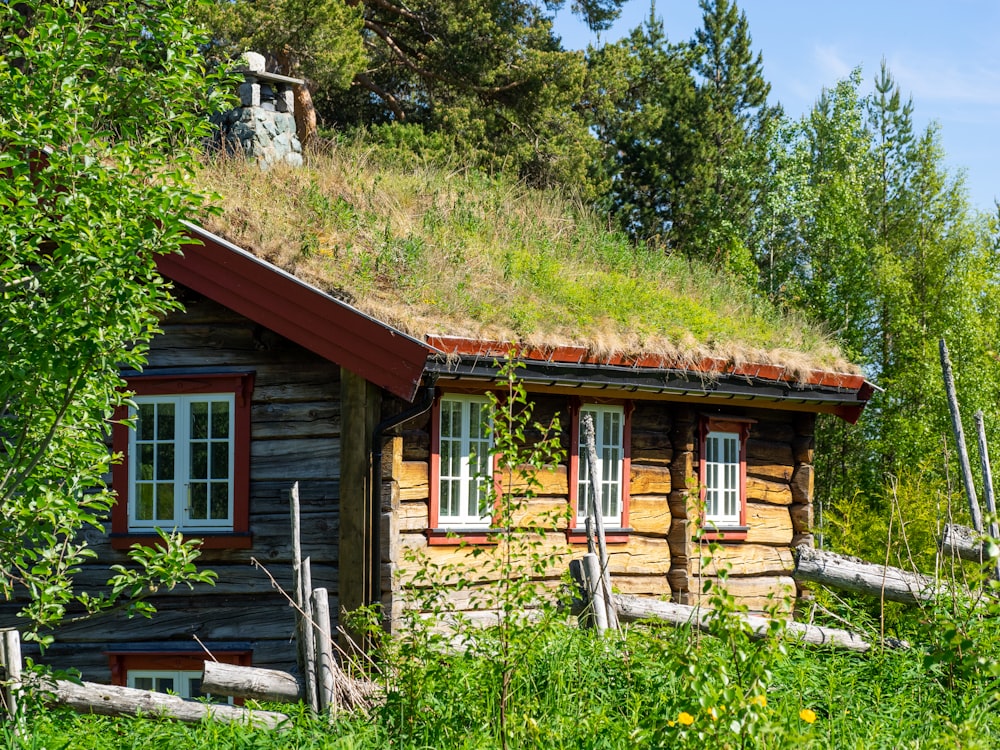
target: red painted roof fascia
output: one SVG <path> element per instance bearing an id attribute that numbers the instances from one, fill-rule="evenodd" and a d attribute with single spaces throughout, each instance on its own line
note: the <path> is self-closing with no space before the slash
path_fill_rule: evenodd
<path id="1" fill-rule="evenodd" d="M 193 227 L 191 244 L 184 245 L 182 253 L 158 256 L 158 269 L 162 275 L 213 300 L 408 401 L 415 396 L 431 348 L 300 281 L 292 276 L 199 228 Z"/>
<path id="2" fill-rule="evenodd" d="M 793 377 L 783 366 L 747 363 L 735 365 L 724 359 L 705 358 L 695 364 L 682 364 L 661 356 L 652 355 L 632 356 L 624 355 L 594 356 L 583 346 L 538 347 L 446 336 L 432 335 L 427 337 L 428 344 L 449 354 L 501 359 L 513 350 L 519 358 L 553 363 L 602 365 L 637 368 L 674 369 L 703 374 L 715 374 L 734 375 L 764 380 L 800 383 L 815 386 L 856 391 L 860 400 L 867 401 L 874 390 L 862 375 L 812 369 L 804 379 Z"/>

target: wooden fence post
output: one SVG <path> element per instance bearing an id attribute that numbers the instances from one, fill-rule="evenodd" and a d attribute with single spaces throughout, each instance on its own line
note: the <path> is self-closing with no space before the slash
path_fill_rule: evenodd
<path id="1" fill-rule="evenodd" d="M 974 529 L 978 532 L 983 533 L 982 518 L 973 479 L 955 387 L 951 364 L 946 343 L 942 337 L 939 342 L 940 356 L 944 383 L 958 454 L 963 481 L 967 496 Z"/>
<path id="2" fill-rule="evenodd" d="M 331 633 L 331 623 L 328 591 L 324 588 L 317 588 L 312 591 L 312 605 L 314 624 L 315 651 L 318 657 L 317 681 L 320 709 L 334 713 L 338 710 L 335 680 L 335 666 Z"/>
<path id="3" fill-rule="evenodd" d="M 15 735 L 19 735 L 21 718 L 18 714 L 18 694 L 22 679 L 22 657 L 19 631 L 12 628 L 0 630 L 0 665 L 3 669 L 2 681 L 0 689 L 0 701 L 2 701 L 2 711 L 10 721 Z"/>
<path id="4" fill-rule="evenodd" d="M 295 481 L 290 492 L 290 503 L 292 534 L 293 591 L 296 608 L 296 632 L 297 660 L 302 675 L 306 702 L 313 711 L 320 711 L 317 689 L 315 641 L 312 635 L 312 611 L 310 593 L 312 591 L 310 562 L 309 558 L 302 560 L 299 485 Z"/>

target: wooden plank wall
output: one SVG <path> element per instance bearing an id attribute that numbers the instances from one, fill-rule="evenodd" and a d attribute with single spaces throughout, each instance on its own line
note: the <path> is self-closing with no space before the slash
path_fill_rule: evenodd
<path id="1" fill-rule="evenodd" d="M 219 573 L 216 587 L 181 588 L 151 598 L 159 611 L 151 620 L 112 614 L 68 626 L 57 632 L 57 643 L 40 659 L 58 667 L 80 669 L 87 681 L 110 681 L 108 658 L 102 653 L 112 642 L 171 641 L 198 649 L 192 635 L 206 641 L 240 641 L 252 644 L 254 666 L 289 670 L 295 667 L 293 614 L 282 596 L 272 589 L 266 576 L 250 564 L 251 556 L 262 562 L 286 590 L 291 591 L 291 547 L 288 492 L 293 482 L 300 481 L 303 553 L 312 559 L 313 584 L 330 589 L 332 613 L 338 612 L 338 508 L 340 460 L 340 368 L 198 295 L 180 289 L 187 312 L 172 315 L 163 322 L 164 334 L 153 340 L 148 367 L 177 367 L 194 372 L 198 367 L 229 367 L 255 371 L 255 387 L 252 399 L 250 519 L 253 547 L 245 550 L 205 550 L 199 564 Z M 79 576 L 84 585 L 97 586 L 106 581 L 109 565 L 127 563 L 126 553 L 111 549 L 107 535 L 93 528 L 83 535 L 100 557 Z M 16 627 L 13 605 L 2 605 L 0 621 Z"/>
<path id="2" fill-rule="evenodd" d="M 712 564 L 701 570 L 701 550 L 692 539 L 697 508 L 698 426 L 701 412 L 687 405 L 658 401 L 636 401 L 632 419 L 630 533 L 627 543 L 609 545 L 613 584 L 618 592 L 669 597 L 688 604 L 698 601 L 705 578 L 714 578 L 720 564 L 729 568 L 728 591 L 754 611 L 768 606 L 768 596 L 796 595 L 792 577 L 791 545 L 807 540 L 811 525 L 813 416 L 751 409 L 725 411 L 758 419 L 748 439 L 748 538 L 745 542 L 723 543 Z M 407 577 L 407 550 L 418 549 L 436 564 L 463 562 L 475 566 L 470 550 L 427 545 L 429 486 L 429 417 L 425 417 L 387 445 L 383 465 L 383 525 L 382 574 L 383 602 L 390 624 L 397 622 L 403 607 L 399 593 Z M 530 506 L 537 511 L 554 508 L 568 501 L 568 466 L 564 464 L 542 474 L 539 495 Z M 567 402 L 563 397 L 536 396 L 536 411 L 539 416 L 561 412 L 564 448 L 568 450 Z M 585 544 L 567 547 L 564 533 L 546 534 L 546 544 L 567 560 L 583 555 Z"/>

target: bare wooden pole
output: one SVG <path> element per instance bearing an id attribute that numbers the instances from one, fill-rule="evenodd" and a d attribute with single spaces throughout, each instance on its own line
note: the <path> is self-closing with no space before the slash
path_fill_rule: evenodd
<path id="1" fill-rule="evenodd" d="M 312 591 L 312 607 L 313 611 L 315 647 L 317 657 L 317 681 L 320 709 L 334 713 L 338 710 L 335 677 L 336 666 L 334 660 L 328 590 L 324 588 L 317 588 Z"/>
<path id="2" fill-rule="evenodd" d="M 972 522 L 975 530 L 981 533 L 983 529 L 982 518 L 975 488 L 967 450 L 951 365 L 946 342 L 942 337 L 939 342 L 940 356 L 944 383 L 958 454 L 963 481 L 968 500 Z"/>
<path id="3" fill-rule="evenodd" d="M 601 579 L 601 585 L 598 592 L 603 602 L 608 628 L 615 630 L 619 629 L 616 611 L 611 599 L 611 585 L 608 556 L 603 521 L 603 509 L 600 503 L 601 494 L 601 467 L 597 455 L 595 430 L 591 414 L 585 413 L 581 418 L 590 469 L 591 501 L 588 508 L 590 516 L 593 520 L 597 534 Z"/>
<path id="4" fill-rule="evenodd" d="M 983 476 L 984 499 L 989 519 L 989 535 L 995 542 L 1000 536 L 1000 526 L 997 519 L 992 474 L 985 429 L 983 412 L 980 410 L 975 413 L 974 418 L 977 430 L 977 441 Z M 1000 580 L 1000 560 L 995 560 L 994 565 L 994 577 Z"/>
<path id="5" fill-rule="evenodd" d="M 19 735 L 21 717 L 18 714 L 18 693 L 20 689 L 22 680 L 22 657 L 19 631 L 13 628 L 0 630 L 0 664 L 3 668 L 4 673 L 0 697 L 3 703 L 3 710 L 12 722 L 13 731 L 15 735 Z"/>
<path id="6" fill-rule="evenodd" d="M 603 634 L 608 628 L 608 610 L 603 592 L 603 580 L 597 555 L 588 552 L 583 559 L 583 568 L 589 602 L 598 633 Z"/>
<path id="7" fill-rule="evenodd" d="M 299 485 L 295 481 L 290 492 L 290 503 L 292 538 L 294 603 L 296 607 L 296 637 L 298 665 L 305 687 L 305 699 L 312 710 L 319 712 L 317 693 L 315 646 L 311 625 L 312 611 L 310 597 L 312 589 L 308 558 L 302 560 Z"/>

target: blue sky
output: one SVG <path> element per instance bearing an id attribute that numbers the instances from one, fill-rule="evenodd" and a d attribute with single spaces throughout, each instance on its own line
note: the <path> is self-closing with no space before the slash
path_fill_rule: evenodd
<path id="1" fill-rule="evenodd" d="M 950 172 L 964 170 L 971 203 L 981 210 L 993 212 L 995 199 L 1000 195 L 1000 1 L 986 0 L 737 0 L 738 7 L 746 13 L 754 49 L 763 53 L 765 76 L 772 85 L 771 100 L 782 103 L 787 114 L 796 118 L 812 108 L 822 89 L 847 76 L 854 67 L 862 66 L 865 91 L 870 91 L 883 57 L 904 94 L 912 96 L 916 126 L 921 129 L 937 121 Z M 697 0 L 656 0 L 655 8 L 671 41 L 688 41 L 702 22 Z M 602 34 L 601 41 L 611 41 L 626 35 L 649 16 L 650 0 L 629 0 L 616 26 Z M 566 48 L 582 48 L 599 40 L 565 10 L 557 18 L 556 29 Z"/>

